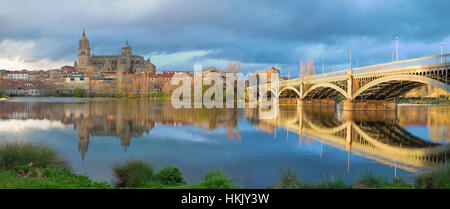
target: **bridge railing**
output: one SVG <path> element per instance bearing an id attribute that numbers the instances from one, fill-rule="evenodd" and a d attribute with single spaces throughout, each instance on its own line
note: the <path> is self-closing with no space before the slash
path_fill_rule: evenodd
<path id="1" fill-rule="evenodd" d="M 340 71 L 339 71 L 328 73 L 314 75 L 306 76 L 305 75 L 304 80 L 311 80 L 324 79 L 334 77 L 344 76 L 348 75 L 348 70 L 342 70 Z"/>
<path id="2" fill-rule="evenodd" d="M 450 61 L 450 54 L 445 54 L 447 55 L 439 56 L 434 56 L 419 58 L 400 61 L 396 62 L 386 63 L 369 66 L 357 68 L 353 69 L 353 74 L 357 74 L 375 71 L 383 70 L 387 70 L 391 69 L 392 70 L 417 66 L 431 65 L 448 64 Z"/>

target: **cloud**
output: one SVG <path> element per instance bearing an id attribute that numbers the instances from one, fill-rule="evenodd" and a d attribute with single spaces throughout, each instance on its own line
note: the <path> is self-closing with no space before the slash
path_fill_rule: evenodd
<path id="1" fill-rule="evenodd" d="M 199 50 L 195 51 L 179 52 L 168 54 L 158 54 L 151 56 L 152 58 L 152 62 L 156 65 L 160 66 L 173 65 L 185 63 L 195 58 L 202 57 L 212 52 L 210 51 Z"/>
<path id="2" fill-rule="evenodd" d="M 245 64 L 263 66 L 270 64 L 296 68 L 300 59 L 314 58 L 319 64 L 321 57 L 325 57 L 327 65 L 344 65 L 348 60 L 348 49 L 352 48 L 361 65 L 366 65 L 390 61 L 395 36 L 401 36 L 401 59 L 439 54 L 439 43 L 444 39 L 446 46 L 450 45 L 448 41 L 450 37 L 450 14 L 446 10 L 450 5 L 449 0 L 421 1 L 400 0 L 396 1 L 354 0 L 282 1 L 248 0 L 212 1 L 206 0 L 186 1 L 182 0 L 122 1 L 117 0 L 109 1 L 46 1 L 32 2 L 0 0 L 1 5 L 8 5 L 8 10 L 0 10 L 0 40 L 32 41 L 35 45 L 33 49 L 40 49 L 24 57 L 30 56 L 37 59 L 62 60 L 70 60 L 72 64 L 77 55 L 77 42 L 80 37 L 82 28 L 86 27 L 91 45 L 92 52 L 96 54 L 118 54 L 124 41 L 128 38 L 135 54 L 150 55 L 151 60 L 157 62 L 157 69 L 185 68 L 198 61 L 241 61 Z M 253 69 L 245 68 L 247 72 Z"/>
<path id="3" fill-rule="evenodd" d="M 62 129 L 67 127 L 67 126 L 58 121 L 42 120 L 34 120 L 30 119 L 26 120 L 19 120 L 11 119 L 13 120 L 1 121 L 0 122 L 0 132 L 1 134 L 12 133 L 22 133 L 29 130 L 33 129 L 38 130 L 44 130 L 42 131 L 53 129 L 51 128 L 55 128 Z"/>
<path id="4" fill-rule="evenodd" d="M 38 69 L 54 69 L 59 68 L 62 66 L 70 64 L 70 62 L 66 60 L 62 59 L 58 60 L 53 60 L 49 58 L 41 58 L 35 59 L 34 54 L 38 53 L 39 49 L 35 46 L 37 45 L 32 41 L 18 41 L 7 39 L 0 42 L 0 69 L 17 70 L 27 69 L 31 70 Z"/>

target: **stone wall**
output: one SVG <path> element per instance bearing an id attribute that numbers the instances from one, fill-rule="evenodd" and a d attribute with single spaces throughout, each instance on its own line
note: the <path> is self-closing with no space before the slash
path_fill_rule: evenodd
<path id="1" fill-rule="evenodd" d="M 343 110 L 350 110 L 354 111 L 367 110 L 378 110 L 395 111 L 397 106 L 395 100 L 343 100 Z"/>
<path id="2" fill-rule="evenodd" d="M 303 106 L 327 106 L 334 107 L 335 105 L 335 100 L 333 99 L 304 99 L 302 100 L 298 100 L 298 105 Z"/>

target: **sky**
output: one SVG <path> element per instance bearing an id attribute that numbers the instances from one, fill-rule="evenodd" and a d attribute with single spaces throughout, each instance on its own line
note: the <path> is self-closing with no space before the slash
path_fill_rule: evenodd
<path id="1" fill-rule="evenodd" d="M 240 61 L 244 73 L 265 69 L 274 66 L 281 70 L 281 75 L 298 76 L 300 60 L 314 59 L 317 71 L 321 71 L 323 58 L 326 72 L 349 68 L 349 49 L 352 49 L 352 65 L 364 66 L 392 61 L 392 54 L 395 50 L 395 37 L 399 36 L 399 60 L 428 56 L 440 55 L 440 43 L 444 41 L 444 53 L 449 52 L 450 42 L 450 1 L 446 0 L 425 1 L 421 0 L 294 0 L 277 1 L 263 0 L 228 0 L 224 1 L 206 0 L 131 0 L 125 1 L 113 0 L 49 1 L 0 0 L 0 62 L 0 69 L 17 70 L 25 68 L 29 70 L 59 68 L 65 65 L 73 65 L 77 57 L 78 42 L 85 26 L 87 36 L 90 42 L 91 54 L 100 55 L 118 54 L 127 39 L 133 48 L 133 54 L 138 54 L 150 59 L 156 66 L 158 70 L 193 70 L 194 64 L 201 64 L 205 67 L 212 66 L 225 70 L 229 63 Z"/>

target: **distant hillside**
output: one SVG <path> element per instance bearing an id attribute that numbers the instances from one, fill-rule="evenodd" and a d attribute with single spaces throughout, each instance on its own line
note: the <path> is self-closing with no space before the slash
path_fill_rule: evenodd
<path id="1" fill-rule="evenodd" d="M 404 96 L 407 98 L 411 97 L 415 98 L 419 98 L 421 97 L 425 98 L 429 98 L 444 97 L 446 98 L 450 96 L 450 94 L 443 90 L 432 86 L 430 85 L 427 85 L 420 87 L 409 92 Z"/>

